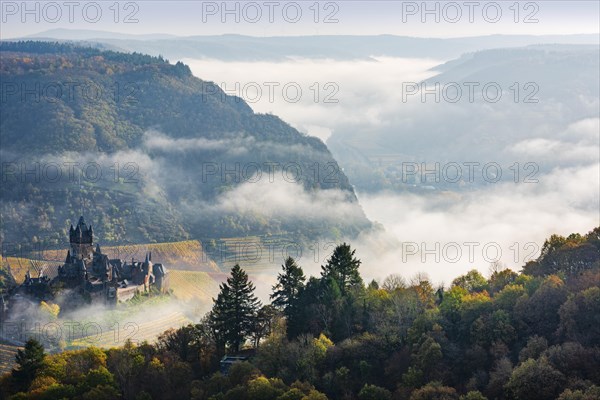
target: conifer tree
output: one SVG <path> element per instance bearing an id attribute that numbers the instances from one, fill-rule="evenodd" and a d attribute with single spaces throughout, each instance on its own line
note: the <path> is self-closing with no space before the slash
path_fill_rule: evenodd
<path id="1" fill-rule="evenodd" d="M 270 297 L 272 301 L 273 306 L 283 311 L 287 318 L 288 317 L 301 291 L 304 287 L 305 277 L 302 268 L 298 266 L 296 262 L 292 257 L 288 257 L 282 267 L 282 273 L 279 273 L 277 279 L 277 284 L 272 287 L 273 292 Z"/>
<path id="2" fill-rule="evenodd" d="M 351 287 L 362 286 L 363 282 L 359 272 L 359 268 L 361 261 L 354 257 L 355 251 L 357 250 L 352 250 L 349 244 L 343 243 L 335 248 L 333 253 L 325 266 L 322 266 L 322 270 L 321 275 L 323 279 L 329 279 L 335 281 L 340 290 L 342 296 L 346 294 Z"/>
<path id="3" fill-rule="evenodd" d="M 255 287 L 248 279 L 246 272 L 237 264 L 232 269 L 231 274 L 226 283 L 220 284 L 220 292 L 216 300 L 214 300 L 214 305 L 210 315 L 210 321 L 217 341 L 221 347 L 225 346 L 234 352 L 238 352 L 245 341 L 252 333 L 257 311 L 260 307 L 260 302 L 254 294 Z"/>
<path id="4" fill-rule="evenodd" d="M 19 349 L 15 357 L 18 368 L 11 370 L 13 382 L 18 391 L 27 391 L 37 372 L 42 367 L 45 356 L 44 346 L 34 339 L 29 339 L 26 343 L 24 349 Z"/>

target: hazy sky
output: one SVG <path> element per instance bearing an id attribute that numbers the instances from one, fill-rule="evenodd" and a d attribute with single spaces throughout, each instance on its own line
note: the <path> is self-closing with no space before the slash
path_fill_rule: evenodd
<path id="1" fill-rule="evenodd" d="M 1 37 L 5 39 L 29 35 L 56 28 L 100 30 L 133 34 L 161 33 L 184 36 L 195 35 L 213 35 L 231 33 L 261 36 L 336 34 L 390 34 L 429 37 L 451 37 L 493 34 L 535 34 L 599 33 L 599 1 L 455 1 L 428 2 L 392 1 L 227 1 L 61 1 L 7 1 L 1 0 Z"/>

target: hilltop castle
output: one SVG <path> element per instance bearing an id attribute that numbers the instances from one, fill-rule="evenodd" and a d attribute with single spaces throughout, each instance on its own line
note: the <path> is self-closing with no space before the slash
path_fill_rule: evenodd
<path id="1" fill-rule="evenodd" d="M 71 225 L 69 232 L 70 247 L 67 253 L 64 263 L 59 266 L 55 277 L 51 278 L 40 273 L 36 279 L 28 272 L 23 283 L 19 288 L 22 293 L 41 298 L 48 297 L 49 293 L 65 289 L 70 289 L 77 294 L 82 295 L 86 300 L 96 303 L 114 304 L 131 299 L 137 293 L 149 292 L 153 288 L 163 293 L 168 291 L 168 271 L 161 263 L 153 264 L 151 253 L 147 253 L 144 261 L 137 261 L 132 258 L 130 263 L 120 259 L 111 259 L 102 252 L 99 244 L 94 245 L 94 235 L 92 226 L 86 224 L 82 215 L 75 228 Z"/>

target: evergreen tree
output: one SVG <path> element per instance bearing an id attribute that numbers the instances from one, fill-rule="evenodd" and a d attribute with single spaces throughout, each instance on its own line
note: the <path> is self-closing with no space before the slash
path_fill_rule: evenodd
<path id="1" fill-rule="evenodd" d="M 336 282 L 340 290 L 342 295 L 346 294 L 350 288 L 363 285 L 363 282 L 359 272 L 359 268 L 361 261 L 354 257 L 355 250 L 352 250 L 349 244 L 343 243 L 335 248 L 331 257 L 325 266 L 322 266 L 322 270 L 321 275 L 323 279 L 330 279 Z"/>
<path id="2" fill-rule="evenodd" d="M 273 306 L 283 311 L 285 316 L 289 317 L 292 308 L 304 286 L 305 278 L 302 268 L 298 266 L 296 262 L 292 257 L 288 257 L 282 267 L 282 273 L 278 274 L 278 283 L 272 287 L 273 292 L 270 297 L 272 301 Z"/>
<path id="3" fill-rule="evenodd" d="M 252 282 L 249 282 L 247 273 L 237 264 L 232 269 L 231 274 L 226 283 L 220 284 L 220 292 L 216 300 L 214 300 L 214 305 L 210 315 L 210 320 L 216 339 L 221 348 L 226 346 L 235 352 L 239 351 L 241 346 L 245 341 L 247 337 L 251 335 L 257 311 L 260 307 L 260 302 L 254 294 L 255 287 Z"/>
<path id="4" fill-rule="evenodd" d="M 257 312 L 253 322 L 252 332 L 252 336 L 254 347 L 258 349 L 259 346 L 262 339 L 268 336 L 272 333 L 274 325 L 276 318 L 279 314 L 275 308 L 271 305 L 263 305 Z"/>
<path id="5" fill-rule="evenodd" d="M 34 339 L 28 339 L 23 350 L 19 349 L 15 357 L 18 368 L 12 370 L 12 376 L 14 385 L 17 391 L 27 391 L 31 383 L 35 377 L 38 370 L 42 367 L 45 356 L 43 345 Z"/>

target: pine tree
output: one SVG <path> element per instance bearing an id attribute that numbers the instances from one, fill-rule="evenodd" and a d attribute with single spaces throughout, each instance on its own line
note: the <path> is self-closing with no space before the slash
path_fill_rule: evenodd
<path id="1" fill-rule="evenodd" d="M 45 354 L 43 345 L 34 339 L 28 339 L 23 350 L 19 349 L 15 357 L 18 368 L 11 371 L 13 382 L 17 391 L 27 391 L 37 372 L 42 367 Z"/>
<path id="2" fill-rule="evenodd" d="M 257 311 L 260 307 L 260 302 L 254 295 L 255 288 L 252 282 L 249 282 L 247 273 L 237 264 L 232 269 L 231 274 L 226 283 L 220 284 L 220 292 L 216 300 L 213 299 L 214 305 L 210 315 L 210 320 L 217 342 L 222 346 L 226 346 L 235 352 L 239 352 L 241 345 L 245 342 L 246 338 L 252 334 L 252 330 Z"/>
<path id="3" fill-rule="evenodd" d="M 343 243 L 335 248 L 333 253 L 325 266 L 322 266 L 322 270 L 321 275 L 323 279 L 330 279 L 336 282 L 340 290 L 342 295 L 345 295 L 351 287 L 362 286 L 363 282 L 359 272 L 359 268 L 361 261 L 354 257 L 355 250 L 352 250 L 349 244 Z"/>
<path id="4" fill-rule="evenodd" d="M 305 277 L 302 268 L 298 266 L 296 262 L 292 257 L 288 257 L 282 267 L 282 273 L 278 274 L 276 285 L 272 287 L 273 292 L 270 297 L 272 301 L 273 306 L 283 311 L 285 316 L 289 317 L 291 310 L 301 291 L 304 287 Z"/>

